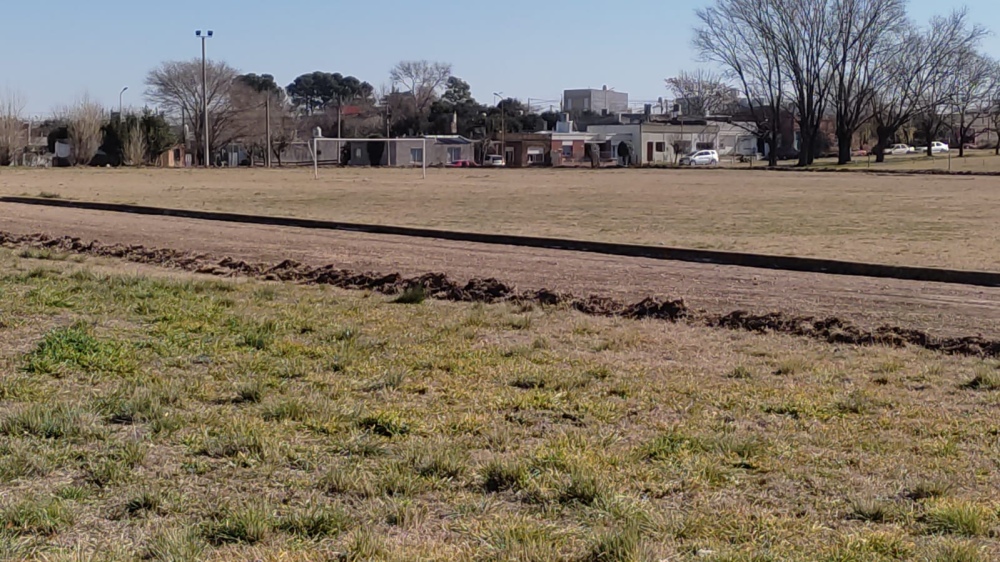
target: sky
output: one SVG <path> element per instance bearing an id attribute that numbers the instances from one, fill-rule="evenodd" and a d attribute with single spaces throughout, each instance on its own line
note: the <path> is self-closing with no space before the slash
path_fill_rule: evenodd
<path id="1" fill-rule="evenodd" d="M 1 16 L 7 24 L 0 38 L 0 52 L 7 54 L 0 66 L 0 91 L 15 91 L 25 102 L 28 115 L 44 117 L 86 95 L 110 107 L 116 107 L 123 86 L 125 107 L 144 106 L 144 75 L 161 61 L 200 58 L 200 45 L 194 30 L 212 29 L 216 35 L 208 41 L 209 58 L 224 60 L 243 72 L 273 74 L 280 85 L 287 85 L 298 75 L 317 70 L 354 75 L 377 86 L 388 83 L 388 71 L 397 61 L 423 59 L 453 63 L 453 73 L 471 84 L 474 96 L 482 102 L 491 102 L 493 91 L 531 102 L 536 106 L 557 105 L 563 89 L 609 87 L 629 94 L 632 101 L 649 101 L 667 95 L 663 78 L 702 66 L 690 45 L 696 8 L 712 4 L 713 0 L 635 0 L 616 2 L 608 0 L 475 2 L 467 0 L 352 0 L 241 0 L 169 0 L 165 2 L 48 0 L 43 10 L 33 2 L 5 2 Z M 910 15 L 918 22 L 967 4 L 948 0 L 910 0 Z M 977 0 L 967 3 L 973 20 L 1000 33 L 1000 2 Z M 1000 35 L 992 35 L 983 43 L 984 51 L 1000 57 Z"/>

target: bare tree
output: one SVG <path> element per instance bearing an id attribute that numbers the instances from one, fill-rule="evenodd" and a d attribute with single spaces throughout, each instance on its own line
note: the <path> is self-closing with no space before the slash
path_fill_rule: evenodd
<path id="1" fill-rule="evenodd" d="M 755 134 L 765 139 L 770 148 L 768 156 L 770 166 L 777 166 L 781 115 L 785 101 L 785 76 L 770 24 L 778 15 L 773 12 L 775 7 L 771 3 L 752 0 L 719 0 L 715 6 L 698 10 L 697 16 L 702 24 L 695 30 L 694 45 L 703 60 L 717 63 L 723 66 L 728 77 L 739 84 L 757 129 Z"/>
<path id="2" fill-rule="evenodd" d="M 22 114 L 25 106 L 23 98 L 17 93 L 7 89 L 0 97 L 0 166 L 6 166 L 14 163 L 18 153 L 22 153 L 24 149 L 28 144 L 27 134 Z"/>
<path id="3" fill-rule="evenodd" d="M 726 82 L 723 75 L 704 69 L 699 69 L 693 72 L 681 72 L 677 76 L 665 79 L 666 86 L 675 98 L 675 102 L 681 106 L 682 113 L 686 115 L 701 116 L 718 115 L 730 112 L 738 100 L 738 90 Z"/>
<path id="4" fill-rule="evenodd" d="M 202 86 L 201 60 L 165 62 L 148 73 L 146 79 L 146 97 L 152 103 L 158 106 L 173 118 L 185 124 L 190 124 L 194 135 L 195 152 L 205 158 L 203 143 L 205 138 Z M 234 84 L 238 72 L 226 63 L 219 61 L 208 61 L 206 69 L 207 77 L 207 102 L 209 118 L 209 143 L 216 147 L 227 144 L 240 134 L 231 97 Z"/>
<path id="5" fill-rule="evenodd" d="M 85 95 L 66 111 L 67 132 L 72 152 L 72 160 L 77 165 L 89 165 L 99 149 L 103 140 L 103 133 L 102 128 L 105 124 L 106 112 L 102 106 Z"/>
<path id="6" fill-rule="evenodd" d="M 988 116 L 993 102 L 992 95 L 996 88 L 998 62 L 990 57 L 977 53 L 969 53 L 957 66 L 954 71 L 953 90 L 949 104 L 953 110 L 951 117 L 951 124 L 959 144 L 959 157 L 964 157 L 966 139 L 971 138 L 972 129 L 979 120 Z"/>
<path id="7" fill-rule="evenodd" d="M 952 12 L 948 17 L 934 17 L 926 29 L 918 29 L 910 25 L 892 34 L 892 40 L 897 46 L 887 57 L 884 67 L 885 80 L 879 83 L 872 102 L 872 111 L 878 138 L 874 151 L 878 162 L 884 162 L 884 152 L 899 129 L 929 108 L 940 105 L 949 93 L 937 85 L 946 79 L 962 54 L 974 49 L 987 32 L 983 27 L 969 23 L 967 11 L 963 9 Z"/>
<path id="8" fill-rule="evenodd" d="M 895 42 L 906 21 L 906 9 L 905 0 L 835 0 L 831 6 L 831 18 L 835 32 L 831 37 L 831 72 L 834 83 L 831 99 L 836 115 L 836 133 L 838 141 L 838 163 L 844 164 L 850 161 L 853 136 L 872 116 L 871 105 L 875 92 L 886 78 L 887 62 L 899 45 Z"/>
<path id="9" fill-rule="evenodd" d="M 438 91 L 443 88 L 452 73 L 452 65 L 448 63 L 422 60 L 418 61 L 402 61 L 390 70 L 390 78 L 394 83 L 398 83 L 413 95 L 418 115 L 424 115 L 430 107 L 431 103 L 436 99 Z"/>
<path id="10" fill-rule="evenodd" d="M 992 135 L 997 138 L 995 149 L 995 154 L 1000 157 L 1000 64 L 992 69 L 994 75 L 993 80 L 994 86 L 989 98 L 990 102 L 988 117 L 990 122 Z"/>
<path id="11" fill-rule="evenodd" d="M 136 119 L 128 129 L 123 144 L 123 155 L 127 164 L 133 166 L 140 166 L 146 163 L 147 147 L 146 138 L 143 130 L 141 121 Z"/>

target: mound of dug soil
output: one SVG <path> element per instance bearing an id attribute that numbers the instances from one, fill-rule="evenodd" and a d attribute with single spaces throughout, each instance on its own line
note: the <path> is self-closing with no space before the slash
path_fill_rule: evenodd
<path id="1" fill-rule="evenodd" d="M 839 318 L 819 318 L 773 313 L 760 315 L 740 310 L 724 315 L 711 315 L 690 310 L 682 299 L 650 298 L 631 304 L 600 295 L 578 296 L 555 292 L 547 289 L 521 290 L 493 278 L 473 278 L 462 284 L 440 272 L 407 278 L 397 273 L 386 274 L 346 270 L 330 265 L 316 267 L 290 260 L 276 264 L 252 263 L 227 257 L 220 260 L 202 254 L 166 249 L 147 248 L 140 245 L 107 244 L 70 237 L 52 237 L 42 234 L 20 235 L 0 232 L 0 245 L 8 247 L 26 247 L 45 248 L 58 251 L 124 259 L 132 262 L 170 267 L 198 273 L 225 276 L 243 276 L 265 280 L 328 285 L 344 289 L 365 290 L 393 296 L 419 285 L 433 298 L 450 301 L 495 303 L 502 302 L 533 303 L 546 306 L 564 305 L 586 314 L 641 319 L 653 319 L 673 322 L 684 321 L 713 327 L 764 333 L 782 333 L 834 343 L 855 345 L 914 346 L 945 353 L 1000 358 L 1000 341 L 974 336 L 955 338 L 939 338 L 921 331 L 892 326 L 884 326 L 868 331 Z"/>

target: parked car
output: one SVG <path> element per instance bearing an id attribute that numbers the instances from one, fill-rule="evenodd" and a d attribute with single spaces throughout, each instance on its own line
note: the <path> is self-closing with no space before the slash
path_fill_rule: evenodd
<path id="1" fill-rule="evenodd" d="M 949 145 L 941 142 L 936 141 L 931 144 L 931 150 L 932 154 L 948 153 L 950 149 Z M 925 147 L 917 147 L 915 152 L 922 153 L 926 153 L 928 147 L 924 146 Z"/>
<path id="2" fill-rule="evenodd" d="M 484 166 L 493 167 L 504 167 L 505 163 L 504 158 L 500 155 L 487 155 L 484 160 Z"/>
<path id="3" fill-rule="evenodd" d="M 682 158 L 680 162 L 681 165 L 696 166 L 704 166 L 717 165 L 720 163 L 718 152 L 714 150 L 703 150 L 691 154 Z"/>
<path id="4" fill-rule="evenodd" d="M 904 155 L 914 153 L 916 152 L 916 149 L 905 144 L 894 144 L 885 152 L 893 155 Z"/>
<path id="5" fill-rule="evenodd" d="M 474 167 L 477 165 L 473 162 L 468 160 L 459 160 L 448 163 L 448 167 L 454 167 L 458 168 L 465 167 Z"/>
<path id="6" fill-rule="evenodd" d="M 851 152 L 852 156 L 857 157 L 861 157 L 868 156 L 870 152 L 866 149 L 856 149 Z"/>

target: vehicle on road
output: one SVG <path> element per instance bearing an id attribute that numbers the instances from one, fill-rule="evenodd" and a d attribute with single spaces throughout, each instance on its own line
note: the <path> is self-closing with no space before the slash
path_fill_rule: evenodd
<path id="1" fill-rule="evenodd" d="M 717 165 L 720 163 L 718 152 L 714 150 L 703 150 L 691 154 L 682 158 L 680 162 L 681 165 L 690 166 L 706 166 Z"/>
<path id="2" fill-rule="evenodd" d="M 905 144 L 894 144 L 886 151 L 888 154 L 897 155 L 902 155 L 911 154 L 916 152 L 915 148 Z"/>
<path id="3" fill-rule="evenodd" d="M 465 167 L 474 167 L 477 165 L 473 162 L 468 160 L 459 160 L 448 163 L 448 167 L 454 167 L 458 168 Z"/>
<path id="4" fill-rule="evenodd" d="M 484 166 L 491 167 L 505 167 L 505 162 L 503 156 L 499 155 L 487 155 L 484 160 Z"/>

